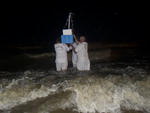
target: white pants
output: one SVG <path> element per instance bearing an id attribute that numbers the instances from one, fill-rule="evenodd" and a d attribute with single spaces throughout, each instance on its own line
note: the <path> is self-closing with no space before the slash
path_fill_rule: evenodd
<path id="1" fill-rule="evenodd" d="M 59 71 L 63 71 L 67 70 L 68 64 L 69 63 L 56 63 L 56 70 Z"/>

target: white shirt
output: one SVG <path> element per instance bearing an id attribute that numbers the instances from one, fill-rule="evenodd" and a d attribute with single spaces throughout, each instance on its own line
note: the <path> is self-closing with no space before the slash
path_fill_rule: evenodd
<path id="1" fill-rule="evenodd" d="M 77 53 L 77 69 L 80 70 L 90 70 L 90 63 L 88 55 L 88 43 L 86 42 L 81 42 L 83 43 L 79 43 L 75 49 L 75 50 Z"/>
<path id="2" fill-rule="evenodd" d="M 75 49 L 75 51 L 76 51 L 80 61 L 81 58 L 88 58 L 88 46 L 87 42 L 81 42 L 83 43 L 79 43 Z"/>
<path id="3" fill-rule="evenodd" d="M 77 57 L 77 53 L 74 51 L 72 51 L 72 59 L 73 59 Z M 77 43 L 73 43 L 73 47 L 76 48 L 77 47 Z"/>
<path id="4" fill-rule="evenodd" d="M 68 62 L 67 55 L 67 51 L 69 51 L 70 50 L 66 44 L 58 43 L 57 43 L 54 45 L 56 54 L 56 58 L 55 62 L 58 63 L 67 63 Z"/>

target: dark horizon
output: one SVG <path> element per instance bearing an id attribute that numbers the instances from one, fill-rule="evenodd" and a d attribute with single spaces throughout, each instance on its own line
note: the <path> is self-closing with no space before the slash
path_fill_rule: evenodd
<path id="1" fill-rule="evenodd" d="M 116 7 L 112 5 L 112 7 L 107 6 L 105 7 L 98 4 L 91 6 L 89 2 L 89 4 L 82 6 L 82 4 L 77 7 L 75 5 L 71 7 L 55 6 L 45 7 L 14 7 L 6 8 L 2 13 L 1 18 L 2 16 L 0 35 L 0 43 L 2 46 L 9 45 L 33 45 L 52 44 L 55 42 L 56 38 L 60 36 L 65 23 L 69 12 L 74 12 L 74 28 L 77 35 L 85 35 L 89 42 L 111 42 L 115 43 L 126 42 L 136 42 L 148 45 L 148 38 L 146 34 L 147 19 L 148 15 L 147 11 L 147 7 L 141 7 L 134 5 L 129 6 L 121 7 L 123 6 Z"/>

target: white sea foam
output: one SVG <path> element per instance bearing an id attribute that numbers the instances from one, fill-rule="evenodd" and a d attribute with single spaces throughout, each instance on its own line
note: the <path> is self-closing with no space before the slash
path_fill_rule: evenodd
<path id="1" fill-rule="evenodd" d="M 97 73 L 93 73 L 96 75 L 79 76 L 68 79 L 58 77 L 52 76 L 57 80 L 53 79 L 49 79 L 51 76 L 43 78 L 40 82 L 36 82 L 29 77 L 28 76 L 36 73 L 36 77 L 33 78 L 38 77 L 38 72 L 25 72 L 23 77 L 19 79 L 13 80 L 0 91 L 0 110 L 10 110 L 14 107 L 30 101 L 33 101 L 39 98 L 46 98 L 49 96 L 53 96 L 57 94 L 61 94 L 63 92 L 65 93 L 72 92 L 66 97 L 53 98 L 54 101 L 48 100 L 44 103 L 38 107 L 36 113 L 48 113 L 54 110 L 61 109 L 71 108 L 77 112 L 88 113 L 104 112 L 117 113 L 121 113 L 122 108 L 129 110 L 132 109 L 146 112 L 150 112 L 150 78 L 142 69 L 138 69 L 128 66 L 127 68 L 119 70 L 111 69 L 106 67 L 101 70 L 106 71 L 114 71 L 118 73 L 122 73 L 122 75 L 118 75 L 110 74 L 104 77 Z M 130 75 L 135 74 L 135 76 L 127 76 Z M 51 84 L 52 80 L 55 83 Z M 39 77 L 42 75 L 39 73 Z M 44 84 L 50 84 L 48 86 Z"/>
<path id="2" fill-rule="evenodd" d="M 70 89 L 68 87 L 67 90 L 71 90 L 76 94 L 74 98 L 78 112 L 87 113 L 92 113 L 99 112 L 99 113 L 103 112 L 120 113 L 122 108 L 137 110 L 145 111 L 150 112 L 150 96 L 144 96 L 144 92 L 140 94 L 140 92 L 138 89 L 142 87 L 146 93 L 150 93 L 150 92 L 147 87 L 138 86 L 134 83 L 129 79 L 127 83 L 126 81 L 126 84 L 121 84 L 123 83 L 119 82 L 119 79 L 122 79 L 123 82 L 125 78 L 119 77 L 121 78 L 112 78 L 116 80 L 109 80 L 101 78 L 97 78 L 89 77 L 87 78 L 81 78 L 77 80 L 73 81 L 71 81 L 71 85 Z M 140 84 L 144 84 L 148 85 L 149 80 L 147 81 L 140 81 L 139 85 Z"/>
<path id="3" fill-rule="evenodd" d="M 26 84 L 23 86 L 21 85 L 20 87 L 19 81 L 23 81 L 24 79 L 25 78 L 20 78 L 22 79 L 12 80 L 12 82 L 5 87 L 5 89 L 0 92 L 0 107 L 1 111 L 3 109 L 10 109 L 15 106 L 21 104 L 38 98 L 45 97 L 57 91 L 57 86 L 47 87 L 43 85 L 30 84 Z"/>

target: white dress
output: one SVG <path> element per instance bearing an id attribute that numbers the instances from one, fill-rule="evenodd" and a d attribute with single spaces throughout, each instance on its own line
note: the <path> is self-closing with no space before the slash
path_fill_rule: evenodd
<path id="1" fill-rule="evenodd" d="M 81 42 L 83 43 L 79 43 L 75 49 L 75 50 L 77 53 L 77 69 L 81 71 L 90 70 L 90 63 L 88 55 L 88 43 L 86 42 Z"/>
<path id="2" fill-rule="evenodd" d="M 63 70 L 67 70 L 68 65 L 67 52 L 68 50 L 69 52 L 69 49 L 67 45 L 65 44 L 60 43 L 56 43 L 54 46 L 56 54 L 56 59 L 55 60 L 56 66 L 56 70 L 59 71 Z"/>
<path id="3" fill-rule="evenodd" d="M 77 53 L 73 51 L 72 52 L 72 61 L 73 67 L 77 67 Z M 77 46 L 77 44 L 75 43 L 73 43 L 73 47 L 76 48 Z"/>

